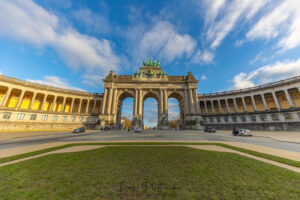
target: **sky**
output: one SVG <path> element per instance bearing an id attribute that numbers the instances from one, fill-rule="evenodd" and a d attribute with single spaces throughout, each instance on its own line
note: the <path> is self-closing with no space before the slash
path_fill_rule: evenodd
<path id="1" fill-rule="evenodd" d="M 185 75 L 191 71 L 198 80 L 198 94 L 245 88 L 276 81 L 294 76 L 300 75 L 300 1 L 296 0 L 169 0 L 162 1 L 156 0 L 135 1 L 116 0 L 112 1 L 98 0 L 0 0 L 0 73 L 9 76 L 38 83 L 71 89 L 95 92 L 103 92 L 103 85 L 102 80 L 111 69 L 117 74 L 132 74 L 141 67 L 142 61 L 147 59 L 160 60 L 162 68 L 170 75 Z"/>

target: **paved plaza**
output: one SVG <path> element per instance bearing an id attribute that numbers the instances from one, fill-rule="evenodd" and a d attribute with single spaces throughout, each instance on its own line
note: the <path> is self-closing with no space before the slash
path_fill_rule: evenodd
<path id="1" fill-rule="evenodd" d="M 28 137 L 21 137 L 22 133 L 18 133 L 21 138 L 12 138 L 0 141 L 0 157 L 5 157 L 33 151 L 65 144 L 85 142 L 91 143 L 96 142 L 132 142 L 136 141 L 141 142 L 210 142 L 219 142 L 264 153 L 292 159 L 295 160 L 300 161 L 300 136 L 300 132 L 282 132 L 281 134 L 278 132 L 253 132 L 253 137 L 248 137 L 234 136 L 227 131 L 219 131 L 216 133 L 206 133 L 202 131 L 179 131 L 172 130 L 168 131 L 144 131 L 140 133 L 136 133 L 132 131 L 95 131 L 76 134 L 68 132 L 63 133 L 61 132 L 41 132 L 41 136 L 36 136 L 37 133 L 34 133 L 35 136 L 29 137 L 30 132 L 23 132 Z M 15 134 L 13 133 L 0 133 L 3 134 Z"/>

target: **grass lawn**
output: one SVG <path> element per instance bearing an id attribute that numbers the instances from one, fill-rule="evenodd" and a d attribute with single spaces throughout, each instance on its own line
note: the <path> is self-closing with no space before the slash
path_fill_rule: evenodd
<path id="1" fill-rule="evenodd" d="M 54 154 L 6 166 L 0 168 L 0 199 L 110 199 L 236 199 L 300 199 L 300 174 L 248 158 L 230 153 L 221 153 L 176 146 L 116 146 L 76 153 Z"/>

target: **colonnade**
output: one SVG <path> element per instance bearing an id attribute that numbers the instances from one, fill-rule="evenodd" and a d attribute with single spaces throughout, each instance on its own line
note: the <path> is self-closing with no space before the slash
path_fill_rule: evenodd
<path id="1" fill-rule="evenodd" d="M 221 96 L 214 95 L 200 96 L 200 100 L 199 104 L 201 108 L 201 114 L 213 114 L 228 113 L 247 112 L 251 112 L 272 110 L 276 110 L 289 109 L 293 108 L 300 107 L 300 95 L 298 87 L 293 87 L 289 88 L 279 88 L 271 90 L 266 90 L 258 91 L 254 93 L 246 94 L 245 95 L 241 94 L 239 96 L 235 95 L 225 95 L 227 96 L 219 95 Z"/>
<path id="2" fill-rule="evenodd" d="M 7 89 L 0 100 L 0 106 L 3 108 L 11 108 L 19 110 L 30 110 L 51 112 L 68 113 L 82 113 L 86 114 L 91 113 L 100 113 L 101 102 L 102 98 L 81 96 L 58 94 L 54 92 L 48 91 L 43 91 L 41 92 L 32 90 L 28 90 L 24 88 L 7 87 Z"/>

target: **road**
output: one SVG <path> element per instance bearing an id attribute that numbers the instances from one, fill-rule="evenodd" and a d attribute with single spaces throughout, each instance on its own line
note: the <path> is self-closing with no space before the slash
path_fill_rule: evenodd
<path id="1" fill-rule="evenodd" d="M 56 142 L 83 142 L 92 141 L 96 142 L 107 141 L 146 141 L 152 141 L 156 140 L 167 141 L 193 141 L 197 142 L 202 141 L 209 141 L 240 142 L 268 147 L 275 148 L 297 152 L 300 152 L 300 143 L 280 141 L 268 138 L 254 136 L 250 137 L 232 136 L 231 134 L 219 132 L 217 133 L 205 133 L 201 131 L 146 131 L 139 133 L 124 131 L 108 131 L 106 132 L 93 132 L 76 134 L 70 133 L 66 133 L 53 135 L 43 136 L 36 136 L 28 138 L 19 139 L 15 139 L 7 141 L 0 142 L 0 150 L 12 148 L 22 147 L 34 145 L 38 144 L 42 144 Z"/>

